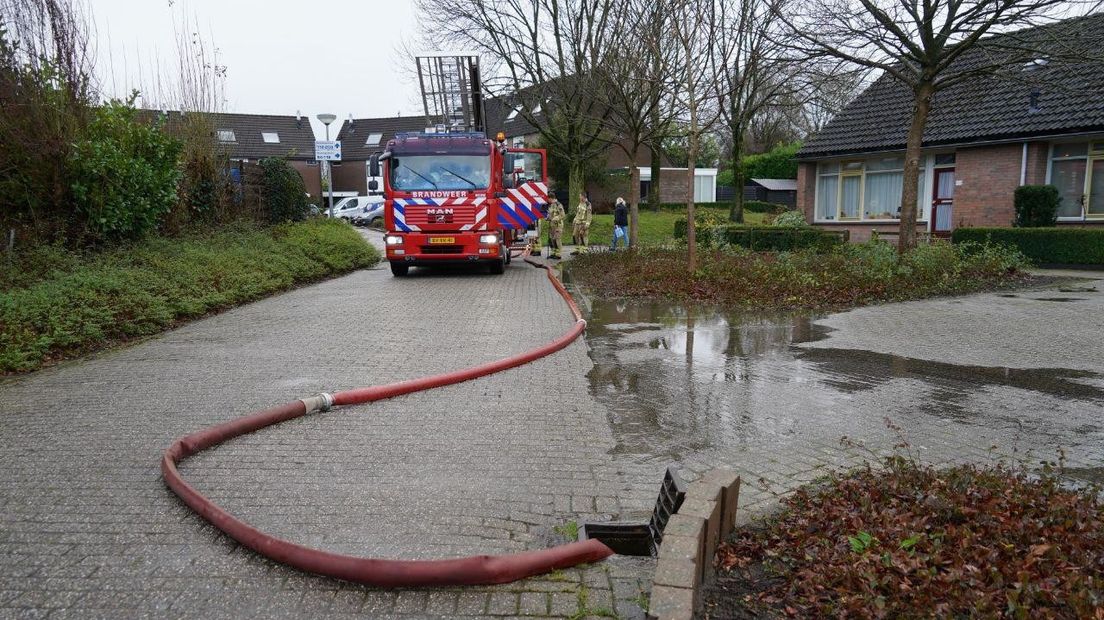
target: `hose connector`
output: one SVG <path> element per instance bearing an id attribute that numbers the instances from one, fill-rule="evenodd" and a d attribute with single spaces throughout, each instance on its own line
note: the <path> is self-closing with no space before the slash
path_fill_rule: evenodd
<path id="1" fill-rule="evenodd" d="M 322 412 L 329 411 L 333 405 L 334 397 L 328 393 L 320 393 L 319 395 L 302 399 L 299 400 L 304 403 L 305 409 L 304 415 L 317 411 Z"/>

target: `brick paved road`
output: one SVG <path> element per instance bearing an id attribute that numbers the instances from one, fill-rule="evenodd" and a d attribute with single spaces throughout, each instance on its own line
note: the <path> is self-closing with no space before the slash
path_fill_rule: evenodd
<path id="1" fill-rule="evenodd" d="M 369 617 L 581 616 L 591 612 L 640 617 L 635 601 L 646 586 L 651 561 L 624 558 L 497 588 L 383 591 L 310 576 L 269 562 L 235 545 L 185 508 L 163 485 L 157 466 L 161 452 L 177 436 L 251 411 L 316 393 L 398 380 L 487 361 L 550 339 L 570 327 L 570 317 L 540 271 L 516 261 L 504 276 L 458 275 L 393 279 L 385 268 L 360 272 L 288 293 L 196 322 L 141 344 L 0 383 L 0 617 L 285 617 L 358 615 Z M 604 409 L 590 397 L 584 374 L 592 365 L 579 341 L 551 358 L 471 383 L 301 419 L 240 439 L 185 462 L 180 469 L 198 488 L 247 521 L 293 541 L 341 552 L 400 558 L 430 558 L 542 548 L 562 539 L 552 528 L 577 518 L 637 518 L 651 507 L 663 467 L 619 462 L 608 453 L 614 444 Z"/>
<path id="2" fill-rule="evenodd" d="M 778 493 L 864 455 L 838 445 L 845 433 L 884 451 L 897 439 L 880 422 L 890 413 L 929 460 L 989 459 L 993 441 L 1045 451 L 1079 437 L 1071 452 L 1074 467 L 1101 472 L 1103 293 L 1067 294 L 1050 291 L 1006 297 L 992 295 L 881 306 L 832 316 L 818 324 L 751 321 L 736 328 L 699 317 L 692 372 L 686 364 L 684 314 L 652 324 L 615 307 L 621 325 L 591 325 L 589 354 L 583 342 L 528 366 L 458 386 L 296 420 L 232 442 L 185 462 L 181 469 L 193 484 L 253 524 L 297 542 L 338 551 L 386 557 L 425 558 L 542 548 L 562 539 L 553 528 L 573 519 L 646 517 L 666 463 L 676 459 L 688 476 L 722 462 L 751 474 L 741 499 L 748 515 L 771 504 L 772 493 L 756 488 L 760 476 Z M 490 360 L 552 338 L 570 327 L 570 318 L 541 272 L 517 262 L 503 275 L 425 275 L 396 281 L 385 268 L 361 272 L 275 297 L 198 322 L 132 347 L 0 383 L 0 617 L 441 617 L 639 615 L 652 562 L 620 557 L 593 566 L 500 587 L 382 591 L 311 576 L 273 564 L 237 547 L 180 504 L 164 487 L 157 468 L 161 451 L 177 436 L 220 421 L 317 392 L 388 382 Z M 829 338 L 791 348 L 790 342 L 813 339 L 828 326 Z M 1040 301 L 1063 295 L 1080 301 Z"/>

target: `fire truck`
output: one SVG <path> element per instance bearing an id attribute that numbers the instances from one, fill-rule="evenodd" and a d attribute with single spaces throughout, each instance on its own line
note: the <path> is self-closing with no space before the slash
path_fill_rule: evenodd
<path id="1" fill-rule="evenodd" d="M 384 151 L 372 155 L 369 162 L 369 190 L 377 191 L 380 177 L 383 185 L 386 258 L 395 277 L 407 276 L 410 267 L 461 263 L 486 265 L 493 274 L 502 274 L 511 259 L 511 247 L 524 241 L 526 229 L 532 229 L 547 209 L 548 197 L 546 156 L 544 150 L 508 147 L 501 131 L 493 140 L 485 134 L 477 55 L 445 54 L 418 56 L 419 75 L 426 112 L 427 130 L 421 133 L 400 133 L 387 143 Z"/>

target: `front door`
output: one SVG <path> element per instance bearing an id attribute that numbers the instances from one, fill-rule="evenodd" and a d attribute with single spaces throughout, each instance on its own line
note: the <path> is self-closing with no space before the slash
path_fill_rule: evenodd
<path id="1" fill-rule="evenodd" d="M 955 168 L 940 168 L 935 170 L 931 222 L 931 232 L 935 234 L 950 234 L 952 227 L 953 198 L 955 185 Z"/>

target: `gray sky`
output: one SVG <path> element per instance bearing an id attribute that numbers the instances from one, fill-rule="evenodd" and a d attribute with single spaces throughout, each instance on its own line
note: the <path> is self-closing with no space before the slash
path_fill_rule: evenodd
<path id="1" fill-rule="evenodd" d="M 176 31 L 182 26 L 193 32 L 197 23 L 200 35 L 219 50 L 219 64 L 227 66 L 225 111 L 270 114 L 295 114 L 298 109 L 310 116 L 317 135 L 322 136 L 322 125 L 313 117 L 320 112 L 333 112 L 340 119 L 363 117 L 420 114 L 420 105 L 414 105 L 417 88 L 395 65 L 401 60 L 395 50 L 400 42 L 417 36 L 412 0 L 326 0 L 311 2 L 283 0 L 87 0 L 94 18 L 97 65 L 106 91 L 121 96 L 149 81 L 158 62 L 169 73 L 175 69 Z"/>

